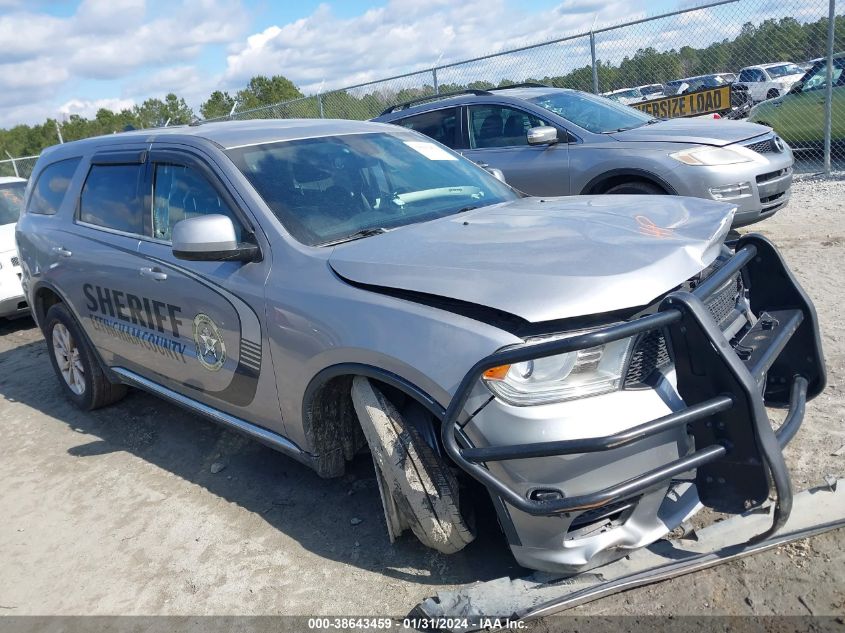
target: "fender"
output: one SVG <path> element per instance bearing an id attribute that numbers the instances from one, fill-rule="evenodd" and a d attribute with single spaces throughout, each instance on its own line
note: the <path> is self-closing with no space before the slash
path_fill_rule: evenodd
<path id="1" fill-rule="evenodd" d="M 302 420 L 306 419 L 315 395 L 327 382 L 336 377 L 346 375 L 359 375 L 381 381 L 401 391 L 421 404 L 441 422 L 445 416 L 445 408 L 426 392 L 401 376 L 374 366 L 358 363 L 341 363 L 324 368 L 313 377 L 306 388 L 302 406 Z"/>
<path id="2" fill-rule="evenodd" d="M 661 187 L 670 195 L 678 195 L 677 190 L 661 177 L 649 171 L 635 168 L 621 168 L 604 172 L 593 178 L 580 192 L 581 195 L 589 195 L 596 186 L 607 180 L 622 176 L 628 176 L 646 180 Z"/>
<path id="3" fill-rule="evenodd" d="M 61 301 L 67 308 L 78 325 L 86 344 L 93 353 L 94 358 L 109 381 L 115 384 L 119 384 L 123 383 L 119 376 L 113 372 L 109 366 L 103 360 L 98 349 L 93 343 L 84 327 L 82 327 L 81 321 L 73 305 L 68 299 L 66 295 L 50 282 L 41 280 L 32 285 L 31 296 L 35 299 L 41 289 L 45 289 L 49 290 L 59 297 Z M 40 322 L 38 311 L 40 306 L 38 301 L 33 300 L 31 312 L 36 323 L 43 332 L 44 324 Z M 45 317 L 47 311 L 43 311 Z"/>

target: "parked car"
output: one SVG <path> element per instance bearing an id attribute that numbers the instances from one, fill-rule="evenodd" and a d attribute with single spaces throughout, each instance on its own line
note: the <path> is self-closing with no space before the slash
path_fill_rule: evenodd
<path id="1" fill-rule="evenodd" d="M 341 476 L 349 459 L 370 446 L 391 540 L 408 528 L 423 542 L 445 553 L 457 551 L 474 538 L 466 512 L 487 491 L 518 563 L 537 569 L 574 571 L 604 563 L 661 538 L 705 505 L 724 513 L 744 513 L 765 503 L 775 482 L 772 532 L 789 514 L 791 491 L 781 449 L 800 424 L 806 400 L 823 390 L 825 378 L 815 311 L 772 244 L 760 236 L 744 237 L 731 252 L 724 244 L 737 204 L 681 197 L 594 196 L 563 198 L 527 198 L 451 150 L 399 126 L 320 119 L 224 122 L 123 133 L 58 145 L 43 152 L 31 176 L 35 184 L 16 228 L 26 290 L 60 385 L 68 398 L 86 411 L 117 401 L 130 385 L 155 394 L 276 448 L 327 477 Z M 775 434 L 763 404 L 790 406 L 789 422 Z"/>
<path id="2" fill-rule="evenodd" d="M 662 84 L 649 84 L 632 88 L 625 88 L 603 93 L 600 95 L 626 105 L 646 100 L 654 99 L 664 96 L 664 88 Z"/>
<path id="3" fill-rule="evenodd" d="M 715 73 L 713 74 L 701 75 L 670 81 L 665 84 L 665 94 L 668 95 L 680 94 L 687 91 L 695 91 L 704 88 L 713 88 L 733 84 L 736 80 L 736 76 L 732 73 Z"/>
<path id="4" fill-rule="evenodd" d="M 772 127 L 789 143 L 797 146 L 810 147 L 817 146 L 824 141 L 824 105 L 826 97 L 826 59 L 821 59 L 806 73 L 802 80 L 793 85 L 789 93 L 754 106 L 749 114 L 748 120 Z M 845 53 L 838 53 L 833 60 L 832 106 L 833 110 L 831 135 L 835 142 L 845 141 L 845 57 Z"/>
<path id="5" fill-rule="evenodd" d="M 746 67 L 741 70 L 739 74 L 738 83 L 747 87 L 754 103 L 774 98 L 787 93 L 794 84 L 801 79 L 805 71 L 792 62 L 780 62 Z"/>
<path id="6" fill-rule="evenodd" d="M 638 86 L 638 90 L 644 95 L 646 99 L 652 99 L 661 97 L 665 95 L 665 87 L 661 84 L 648 84 L 646 85 Z"/>
<path id="7" fill-rule="evenodd" d="M 14 228 L 17 221 L 22 207 L 26 180 L 14 177 L 0 177 L 0 317 L 9 318 L 25 315 L 28 310 L 20 280 L 21 270 L 15 245 Z"/>
<path id="8" fill-rule="evenodd" d="M 603 93 L 601 95 L 614 101 L 625 105 L 646 100 L 646 98 L 642 92 L 637 88 L 626 88 Z"/>
<path id="9" fill-rule="evenodd" d="M 579 194 L 674 194 L 729 201 L 739 206 L 733 225 L 742 226 L 769 217 L 787 204 L 791 187 L 793 158 L 790 149 L 765 128 L 741 122 L 683 119 L 662 121 L 637 110 L 588 93 L 558 88 L 532 86 L 460 93 L 452 96 L 430 97 L 391 107 L 375 120 L 392 123 L 421 132 L 483 165 L 503 171 L 508 183 L 529 195 L 548 196 Z"/>

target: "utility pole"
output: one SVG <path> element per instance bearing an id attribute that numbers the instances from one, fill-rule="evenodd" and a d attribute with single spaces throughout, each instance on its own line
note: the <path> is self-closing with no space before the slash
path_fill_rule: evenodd
<path id="1" fill-rule="evenodd" d="M 60 144 L 63 144 L 64 142 L 60 127 L 58 120 L 55 120 L 55 125 L 58 137 Z"/>

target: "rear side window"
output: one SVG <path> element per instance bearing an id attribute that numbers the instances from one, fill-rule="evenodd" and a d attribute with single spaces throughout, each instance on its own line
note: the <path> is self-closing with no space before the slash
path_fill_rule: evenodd
<path id="1" fill-rule="evenodd" d="M 144 235 L 144 216 L 140 193 L 140 187 L 144 172 L 144 164 L 119 165 L 100 165 L 94 164 L 91 168 L 81 194 L 79 217 L 81 221 L 95 225 L 128 233 Z"/>
<path id="2" fill-rule="evenodd" d="M 71 181 L 73 175 L 81 158 L 72 158 L 50 164 L 42 170 L 34 187 L 27 209 L 27 213 L 50 215 L 55 214 L 60 207 Z"/>
<path id="3" fill-rule="evenodd" d="M 440 110 L 432 111 L 409 117 L 396 122 L 399 125 L 424 134 L 453 149 L 456 145 L 457 125 L 457 108 L 447 108 Z"/>

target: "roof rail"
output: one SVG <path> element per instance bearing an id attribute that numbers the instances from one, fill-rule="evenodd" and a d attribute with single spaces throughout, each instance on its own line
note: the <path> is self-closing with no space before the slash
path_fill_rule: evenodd
<path id="1" fill-rule="evenodd" d="M 553 87 L 546 84 L 539 83 L 533 82 L 524 82 L 496 87 L 487 89 L 491 91 L 496 90 L 502 90 L 514 88 L 546 88 Z"/>
<path id="2" fill-rule="evenodd" d="M 403 110 L 413 105 L 421 103 L 460 95 L 471 94 L 479 96 L 491 95 L 493 90 L 501 90 L 513 88 L 540 87 L 546 88 L 551 86 L 539 83 L 525 82 L 505 86 L 493 87 L 486 89 L 466 89 L 453 92 L 436 94 L 424 96 L 401 103 L 392 105 L 385 109 L 379 116 L 382 116 L 399 110 Z"/>
<path id="3" fill-rule="evenodd" d="M 419 103 L 467 94 L 482 95 L 488 95 L 492 94 L 488 90 L 472 89 L 467 89 L 458 91 L 446 93 L 434 94 L 417 98 L 401 103 L 392 105 L 385 109 L 379 116 L 382 116 L 398 110 L 402 110 Z"/>

